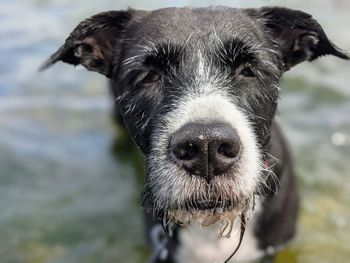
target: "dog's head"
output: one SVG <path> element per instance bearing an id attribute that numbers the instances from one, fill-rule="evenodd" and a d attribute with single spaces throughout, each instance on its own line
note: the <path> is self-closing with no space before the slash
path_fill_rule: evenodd
<path id="1" fill-rule="evenodd" d="M 240 9 L 222 7 L 194 8 L 170 8 L 153 11 L 113 11 L 98 14 L 80 23 L 73 31 L 59 50 L 53 54 L 44 67 L 60 61 L 76 65 L 80 64 L 88 69 L 103 74 L 112 80 L 115 86 L 116 102 L 127 129 L 145 156 L 146 162 L 146 174 L 143 198 L 157 214 L 176 221 L 186 223 L 192 220 L 199 220 L 204 224 L 209 224 L 233 211 L 243 211 L 249 207 L 267 178 L 263 174 L 266 157 L 265 152 L 270 140 L 270 131 L 279 96 L 279 80 L 282 74 L 293 66 L 306 60 L 311 61 L 323 55 L 331 54 L 344 59 L 349 58 L 332 44 L 318 23 L 308 13 L 282 8 Z"/>

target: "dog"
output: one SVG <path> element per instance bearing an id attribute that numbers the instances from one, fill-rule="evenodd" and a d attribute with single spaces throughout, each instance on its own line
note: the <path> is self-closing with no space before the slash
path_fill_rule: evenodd
<path id="1" fill-rule="evenodd" d="M 145 158 L 145 176 L 142 198 L 148 237 L 153 253 L 149 262 L 228 262 L 236 251 L 234 260 L 247 260 L 259 257 L 282 246 L 293 237 L 296 229 L 299 199 L 296 179 L 294 175 L 291 155 L 284 137 L 274 118 L 280 93 L 279 81 L 284 72 L 304 61 L 312 61 L 324 55 L 332 55 L 344 59 L 350 58 L 331 42 L 317 21 L 310 15 L 301 11 L 278 7 L 265 7 L 257 9 L 240 9 L 219 6 L 203 8 L 168 8 L 151 11 L 132 10 L 103 12 L 81 22 L 71 33 L 61 48 L 51 56 L 41 69 L 45 69 L 59 61 L 75 65 L 81 65 L 90 70 L 103 74 L 110 80 L 116 107 L 116 112 Z M 214 233 L 218 230 L 223 238 L 217 239 Z"/>

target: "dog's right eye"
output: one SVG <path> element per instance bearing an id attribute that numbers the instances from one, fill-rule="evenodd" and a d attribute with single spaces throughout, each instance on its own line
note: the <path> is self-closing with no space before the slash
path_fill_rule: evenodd
<path id="1" fill-rule="evenodd" d="M 236 73 L 237 75 L 242 76 L 248 78 L 255 77 L 256 75 L 253 70 L 251 66 L 249 64 L 247 65 L 242 65 L 237 68 Z"/>
<path id="2" fill-rule="evenodd" d="M 152 85 L 158 82 L 161 78 L 160 74 L 154 71 L 149 71 L 146 76 L 142 79 L 141 84 L 147 86 Z"/>

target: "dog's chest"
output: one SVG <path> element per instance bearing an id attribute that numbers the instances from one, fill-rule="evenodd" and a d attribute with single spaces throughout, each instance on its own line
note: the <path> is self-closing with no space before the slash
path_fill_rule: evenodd
<path id="1" fill-rule="evenodd" d="M 177 263 L 222 263 L 228 258 L 238 245 L 240 233 L 240 220 L 238 219 L 234 222 L 234 227 L 230 238 L 218 238 L 218 226 L 214 225 L 207 227 L 201 227 L 197 225 L 192 225 L 180 231 L 179 236 L 179 241 L 180 243 L 176 255 Z M 246 231 L 240 248 L 230 262 L 242 262 L 257 259 L 263 255 L 263 251 L 258 248 L 258 241 L 254 233 L 254 228 L 259 212 L 256 212 L 246 224 Z"/>

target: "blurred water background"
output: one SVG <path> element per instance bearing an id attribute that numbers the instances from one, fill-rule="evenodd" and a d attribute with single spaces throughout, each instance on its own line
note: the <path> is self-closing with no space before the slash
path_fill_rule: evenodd
<path id="1" fill-rule="evenodd" d="M 12 0 L 0 0 L 0 263 L 110 263 L 114 262 L 133 263 L 144 262 L 148 252 L 143 236 L 143 228 L 139 196 L 142 183 L 142 159 L 125 135 L 113 123 L 111 117 L 112 104 L 104 77 L 84 70 L 75 70 L 71 66 L 60 64 L 41 74 L 37 73 L 38 66 L 61 45 L 74 26 L 83 19 L 101 11 L 131 7 L 149 9 L 170 6 L 180 6 L 227 5 L 241 7 L 255 7 L 265 5 L 281 5 L 304 10 L 314 15 L 334 42 L 344 49 L 350 51 L 350 2 L 345 0 L 231 1 L 147 1 L 135 0 L 124 1 Z M 297 263 L 350 262 L 350 62 L 328 57 L 312 63 L 305 63 L 287 73 L 282 81 L 283 93 L 278 115 L 294 153 L 302 196 L 302 203 L 298 236 L 278 254 L 274 261 L 280 263 Z"/>

